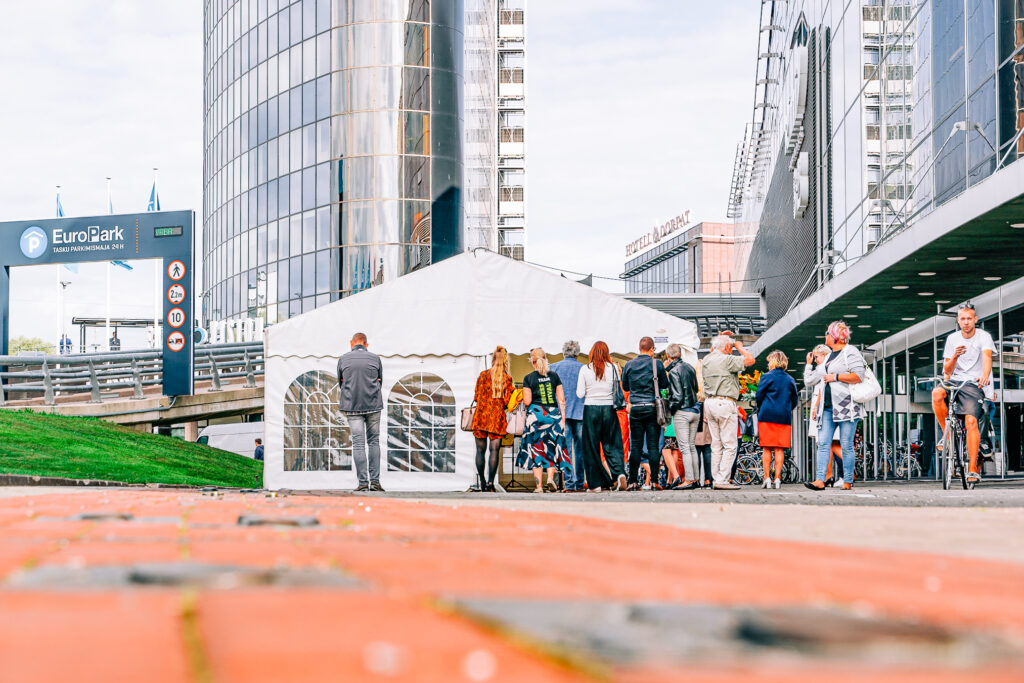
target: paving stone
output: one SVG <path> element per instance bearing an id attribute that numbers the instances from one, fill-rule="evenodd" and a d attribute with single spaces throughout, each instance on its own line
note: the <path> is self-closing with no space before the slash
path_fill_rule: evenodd
<path id="1" fill-rule="evenodd" d="M 247 515 L 238 516 L 237 524 L 241 526 L 276 526 L 309 527 L 319 525 L 319 521 L 316 517 L 310 516 L 282 516 L 260 515 Z"/>
<path id="2" fill-rule="evenodd" d="M 1024 662 L 1024 642 L 1007 640 L 1003 635 L 977 630 L 959 630 L 918 622 L 866 615 L 834 608 L 789 607 L 753 608 L 645 603 L 558 601 L 488 600 L 463 599 L 454 601 L 459 609 L 493 627 L 542 643 L 544 647 L 574 653 L 577 659 L 596 658 L 618 666 L 670 662 L 701 665 L 724 661 L 751 667 L 783 656 L 798 656 L 805 662 L 836 660 L 858 666 L 866 665 L 971 667 Z"/>
<path id="3" fill-rule="evenodd" d="M 273 568 L 260 568 L 248 566 L 217 565 L 186 562 L 92 567 L 45 566 L 16 572 L 8 580 L 8 587 L 19 589 L 86 589 L 144 587 L 222 589 L 259 586 L 292 587 L 351 588 L 359 585 L 358 581 L 336 570 Z"/>
<path id="4" fill-rule="evenodd" d="M 71 519 L 78 521 L 128 521 L 133 519 L 133 514 L 126 512 L 82 512 Z"/>

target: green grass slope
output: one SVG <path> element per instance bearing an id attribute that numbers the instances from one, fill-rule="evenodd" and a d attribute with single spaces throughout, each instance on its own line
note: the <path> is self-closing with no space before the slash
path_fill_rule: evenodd
<path id="1" fill-rule="evenodd" d="M 24 411 L 0 410 L 0 473 L 111 480 L 126 483 L 157 483 L 260 488 L 262 480 L 262 463 L 233 453 L 173 438 L 135 431 L 93 418 L 69 417 Z"/>

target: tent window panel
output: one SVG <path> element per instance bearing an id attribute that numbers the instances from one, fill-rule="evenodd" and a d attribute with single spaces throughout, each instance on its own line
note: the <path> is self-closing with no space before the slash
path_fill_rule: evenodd
<path id="1" fill-rule="evenodd" d="M 351 434 L 346 420 L 337 408 L 339 396 L 337 380 L 330 372 L 313 371 L 302 374 L 293 381 L 286 392 L 284 403 L 284 461 L 283 466 L 285 471 L 331 471 L 352 469 L 352 451 Z"/>
<path id="2" fill-rule="evenodd" d="M 434 472 L 454 473 L 455 469 L 455 444 L 456 410 L 454 395 L 449 385 L 439 376 L 427 373 L 413 373 L 402 378 L 393 386 L 388 401 L 388 469 L 392 471 Z"/>

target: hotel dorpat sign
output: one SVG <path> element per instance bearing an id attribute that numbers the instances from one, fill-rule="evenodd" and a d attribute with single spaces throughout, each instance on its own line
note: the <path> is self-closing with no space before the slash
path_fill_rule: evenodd
<path id="1" fill-rule="evenodd" d="M 638 252 L 653 244 L 655 244 L 668 235 L 685 226 L 690 222 L 690 211 L 686 210 L 682 214 L 651 230 L 651 232 L 645 234 L 640 238 L 626 245 L 626 255 L 629 256 Z"/>

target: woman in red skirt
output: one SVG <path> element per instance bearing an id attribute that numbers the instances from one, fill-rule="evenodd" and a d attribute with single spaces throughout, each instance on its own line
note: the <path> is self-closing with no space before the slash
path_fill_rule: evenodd
<path id="1" fill-rule="evenodd" d="M 776 350 L 769 354 L 767 359 L 769 371 L 761 376 L 756 396 L 756 402 L 758 410 L 758 424 L 759 442 L 762 449 L 762 461 L 764 472 L 764 488 L 772 488 L 771 466 L 774 455 L 775 470 L 774 489 L 780 489 L 785 449 L 791 448 L 791 436 L 792 414 L 798 403 L 798 393 L 795 381 L 787 374 L 788 360 L 783 352 Z"/>

